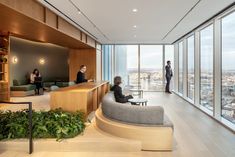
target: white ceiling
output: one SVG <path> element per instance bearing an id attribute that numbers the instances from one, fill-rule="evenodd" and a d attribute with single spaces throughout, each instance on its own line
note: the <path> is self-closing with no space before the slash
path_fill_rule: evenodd
<path id="1" fill-rule="evenodd" d="M 190 31 L 235 1 L 235 0 L 37 0 L 63 17 L 67 16 L 93 35 L 96 37 L 99 42 L 103 43 L 122 44 L 145 43 L 149 44 L 158 43 L 171 43 Z M 139 9 L 137 13 L 131 11 L 135 8 Z M 58 9 L 52 8 L 46 1 L 48 2 Z M 79 15 L 78 8 L 81 10 L 82 14 Z M 68 19 L 67 19 L 70 23 L 75 24 Z M 132 27 L 136 24 L 137 28 Z M 63 16 L 60 12 L 64 14 Z"/>

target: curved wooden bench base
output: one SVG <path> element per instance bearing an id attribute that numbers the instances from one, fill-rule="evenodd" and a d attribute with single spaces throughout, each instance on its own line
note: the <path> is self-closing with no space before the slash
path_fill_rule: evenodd
<path id="1" fill-rule="evenodd" d="M 118 136 L 118 137 L 130 139 L 137 140 L 141 141 L 142 145 L 142 150 L 165 150 L 163 151 L 169 150 L 167 151 L 172 150 L 173 136 L 173 129 L 170 127 L 163 127 L 159 126 L 153 127 L 143 126 L 131 125 L 112 120 L 107 118 L 103 116 L 101 108 L 100 108 L 95 112 L 96 118 L 96 124 L 98 128 L 112 135 Z"/>

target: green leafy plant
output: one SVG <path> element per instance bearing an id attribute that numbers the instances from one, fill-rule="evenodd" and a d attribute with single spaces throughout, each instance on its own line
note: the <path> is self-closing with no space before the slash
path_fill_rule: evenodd
<path id="1" fill-rule="evenodd" d="M 32 122 L 33 120 L 33 137 L 36 138 L 57 138 L 57 140 L 59 140 L 65 138 L 70 138 L 74 137 L 83 132 L 85 128 L 84 119 L 84 113 L 80 111 L 73 113 L 62 111 L 61 109 L 57 109 L 55 110 L 47 111 L 43 111 L 37 112 L 33 111 Z M 23 138 L 27 138 L 28 134 L 28 128 L 29 124 L 28 117 L 28 110 L 23 110 L 21 111 L 13 112 L 9 111 L 5 111 L 5 112 L 0 111 L 0 140 L 7 139 Z"/>

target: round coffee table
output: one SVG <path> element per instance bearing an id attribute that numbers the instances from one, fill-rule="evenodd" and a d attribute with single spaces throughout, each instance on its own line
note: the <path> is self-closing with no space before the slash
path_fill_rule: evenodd
<path id="1" fill-rule="evenodd" d="M 135 98 L 133 99 L 129 99 L 128 101 L 132 103 L 134 103 L 138 105 L 142 104 L 143 107 L 144 105 L 147 106 L 147 101 L 149 100 L 140 98 Z"/>
<path id="2" fill-rule="evenodd" d="M 139 97 L 139 98 L 143 98 L 143 89 L 138 89 L 132 88 L 134 89 L 129 89 L 129 91 L 133 93 L 137 93 Z"/>

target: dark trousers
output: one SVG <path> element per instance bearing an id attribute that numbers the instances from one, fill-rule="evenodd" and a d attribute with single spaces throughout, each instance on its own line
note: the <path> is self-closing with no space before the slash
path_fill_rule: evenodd
<path id="1" fill-rule="evenodd" d="M 128 95 L 127 97 L 126 95 L 127 100 L 132 99 L 133 99 L 133 96 L 132 95 Z"/>
<path id="2" fill-rule="evenodd" d="M 41 82 L 34 82 L 34 83 L 36 86 L 36 94 L 39 94 L 40 89 L 43 88 L 43 83 Z"/>
<path id="3" fill-rule="evenodd" d="M 170 89 L 170 85 L 171 77 L 166 77 L 166 81 L 167 81 L 165 89 L 165 92 L 169 92 L 170 91 L 169 87 Z"/>

